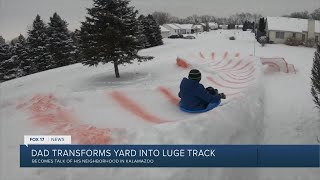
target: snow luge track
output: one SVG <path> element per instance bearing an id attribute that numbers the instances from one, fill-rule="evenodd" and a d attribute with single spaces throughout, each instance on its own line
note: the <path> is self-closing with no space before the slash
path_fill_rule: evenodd
<path id="1" fill-rule="evenodd" d="M 129 139 L 128 133 L 120 133 L 122 137 L 116 137 L 120 128 L 122 132 L 136 131 L 141 128 L 159 128 L 153 125 L 161 124 L 186 123 L 182 121 L 192 122 L 196 119 L 209 120 L 214 124 L 221 117 L 216 115 L 222 113 L 228 115 L 230 113 L 223 113 L 236 110 L 233 106 L 247 107 L 237 112 L 238 115 L 251 113 L 252 117 L 246 118 L 246 122 L 253 121 L 249 124 L 261 123 L 258 117 L 262 117 L 261 110 L 263 107 L 263 93 L 260 82 L 261 72 L 261 66 L 259 61 L 254 61 L 252 57 L 240 59 L 240 53 L 236 53 L 234 57 L 229 57 L 229 53 L 225 52 L 221 61 L 215 58 L 216 53 L 211 53 L 211 58 L 207 58 L 201 51 L 198 56 L 185 57 L 182 59 L 177 59 L 177 65 L 172 73 L 171 71 L 172 76 L 179 77 L 179 81 L 175 80 L 168 85 L 164 84 L 153 89 L 144 89 L 128 88 L 111 91 L 104 91 L 104 98 L 108 103 L 101 108 L 110 109 L 118 109 L 107 116 L 116 117 L 124 122 L 131 121 L 135 126 L 113 126 L 105 128 L 97 128 L 94 124 L 82 123 L 80 118 L 76 118 L 75 113 L 69 111 L 61 104 L 59 104 L 58 97 L 52 94 L 42 95 L 36 95 L 17 105 L 17 109 L 29 113 L 29 119 L 32 119 L 36 126 L 46 129 L 48 134 L 73 134 L 74 143 L 99 144 L 114 144 L 126 142 L 131 143 L 138 142 L 143 143 L 143 140 L 139 140 Z M 187 75 L 190 68 L 196 67 L 203 72 L 203 78 L 202 83 L 207 86 L 212 86 L 227 95 L 227 100 L 222 100 L 229 103 L 225 108 L 217 108 L 212 111 L 205 114 L 191 115 L 180 111 L 177 107 L 179 100 L 177 96 L 179 89 L 179 85 L 181 78 L 181 66 L 183 69 L 183 74 Z M 239 122 L 239 119 L 226 116 L 225 119 Z M 195 143 L 191 139 L 188 143 Z M 89 137 L 82 134 L 91 134 Z M 112 118 L 111 122 L 116 121 Z M 147 133 L 144 130 L 143 134 Z M 257 135 L 252 136 L 257 137 Z"/>
<path id="2" fill-rule="evenodd" d="M 171 121 L 162 121 L 162 123 L 148 121 L 149 125 L 142 128 L 128 130 L 128 143 L 133 144 L 258 144 L 262 135 L 262 125 L 264 109 L 263 88 L 260 80 L 261 76 L 261 65 L 259 61 L 254 61 L 252 57 L 248 57 L 243 59 L 237 67 L 233 68 L 240 60 L 233 60 L 226 68 L 230 67 L 230 71 L 222 71 L 212 70 L 212 73 L 203 72 L 203 78 L 202 83 L 207 86 L 213 86 L 221 92 L 225 92 L 228 97 L 225 105 L 203 114 L 189 114 L 182 112 L 177 108 L 179 87 L 179 80 L 175 80 L 174 83 L 169 83 L 150 90 L 122 90 L 121 92 L 126 95 L 135 94 L 135 96 L 131 96 L 132 100 L 139 103 L 142 108 L 147 112 L 152 114 L 160 119 Z M 119 179 L 130 176 L 135 177 L 139 174 L 143 175 L 142 179 L 187 179 L 202 179 L 201 177 L 216 177 L 213 179 L 258 179 L 258 172 L 253 169 L 185 169 L 178 169 L 110 169 L 105 171 L 111 174 L 115 179 Z M 213 59 L 207 59 L 203 52 L 199 59 L 192 59 L 192 57 L 182 57 L 190 67 L 198 67 L 201 72 L 203 68 L 215 68 L 208 66 Z M 183 66 L 183 68 L 178 67 L 172 72 L 178 76 L 181 72 L 187 76 L 190 68 Z M 234 80 L 226 75 L 234 77 L 247 77 L 251 80 Z M 255 69 L 254 73 L 250 73 L 252 67 Z M 218 84 L 211 82 L 210 79 L 218 82 Z M 138 115 L 130 111 L 133 116 Z M 219 61 L 228 61 L 226 58 Z M 250 66 L 245 65 L 250 61 Z M 159 105 L 154 107 L 155 102 Z"/>
<path id="3" fill-rule="evenodd" d="M 261 59 L 251 56 L 254 35 L 249 32 L 220 30 L 201 34 L 195 40 L 165 39 L 165 45 L 140 51 L 141 55 L 153 55 L 155 59 L 140 65 L 136 63 L 126 67 L 120 66 L 121 79 L 114 78 L 113 64 L 100 65 L 96 67 L 86 67 L 79 64 L 55 69 L 6 82 L 0 84 L 1 146 L 4 153 L 0 153 L 1 165 L 0 180 L 74 180 L 137 179 L 189 180 L 198 179 L 230 180 L 287 179 L 320 179 L 317 171 L 291 169 L 285 170 L 268 169 L 264 171 L 255 169 L 170 168 L 158 169 L 154 168 L 112 169 L 53 169 L 19 169 L 19 145 L 23 143 L 23 135 L 60 134 L 72 135 L 74 144 L 260 144 L 313 143 L 319 134 L 318 115 L 314 112 L 309 87 L 310 72 L 314 50 L 309 48 L 269 45 L 265 47 L 256 47 L 256 54 L 263 57 L 283 57 L 298 68 L 295 75 L 287 75 L 295 72 L 294 66 L 285 62 L 283 58 L 266 58 L 269 69 L 262 67 Z M 193 67 L 202 71 L 202 82 L 206 86 L 212 86 L 227 94 L 227 99 L 223 101 L 224 105 L 206 113 L 200 114 L 190 114 L 181 112 L 177 106 L 178 102 L 179 83 Z M 274 74 L 263 75 L 262 69 L 282 72 Z M 229 41 L 229 36 L 235 36 L 237 41 Z"/>
<path id="4" fill-rule="evenodd" d="M 126 79 L 122 79 L 122 86 L 105 90 L 75 92 L 68 94 L 56 92 L 38 93 L 31 96 L 21 97 L 15 104 L 8 101 L 6 107 L 15 106 L 15 112 L 32 131 L 32 134 L 61 134 L 72 135 L 73 144 L 258 144 L 262 132 L 261 127 L 264 107 L 263 90 L 261 83 L 262 68 L 260 61 L 252 57 L 240 57 L 240 53 L 226 53 L 220 54 L 215 52 L 208 54 L 202 52 L 194 55 L 184 56 L 177 64 L 174 58 L 171 62 L 171 67 L 164 72 L 171 72 L 167 74 L 160 71 L 169 66 L 152 67 L 152 75 L 145 74 L 154 80 L 136 81 L 136 83 L 126 83 Z M 223 101 L 224 105 L 206 113 L 200 114 L 189 114 L 180 111 L 177 105 L 179 101 L 178 95 L 180 80 L 186 76 L 191 68 L 198 68 L 202 73 L 203 78 L 201 82 L 206 86 L 212 86 L 227 95 L 227 99 Z M 128 176 L 137 177 L 136 179 L 152 179 L 156 173 L 158 179 L 179 179 L 179 175 L 188 174 L 192 177 L 196 177 L 201 172 L 205 172 L 207 177 L 215 176 L 219 179 L 231 179 L 245 177 L 256 179 L 256 172 L 248 169 L 249 174 L 230 169 L 205 169 L 196 171 L 189 169 L 108 169 L 100 170 L 92 169 L 90 173 L 112 174 L 113 179 L 121 179 Z M 85 179 L 90 176 L 76 170 L 62 169 L 58 170 L 46 171 L 45 177 L 53 177 L 57 174 L 61 177 L 75 179 Z M 42 172 L 38 178 L 42 180 L 44 176 Z M 37 179 L 31 175 L 32 179 Z M 102 175 L 100 179 L 104 179 Z"/>

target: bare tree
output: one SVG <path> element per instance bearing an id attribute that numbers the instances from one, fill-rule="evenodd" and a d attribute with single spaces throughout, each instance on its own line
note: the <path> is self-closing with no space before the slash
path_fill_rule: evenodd
<path id="1" fill-rule="evenodd" d="M 156 11 L 156 13 L 155 11 L 152 15 L 153 17 L 159 25 L 162 25 L 170 22 L 171 20 L 171 15 L 169 13 Z"/>
<path id="2" fill-rule="evenodd" d="M 304 11 L 302 12 L 295 12 L 290 14 L 289 17 L 293 18 L 308 19 L 310 18 L 309 12 L 308 11 Z"/>
<path id="3" fill-rule="evenodd" d="M 211 21 L 211 16 L 207 15 L 204 15 L 200 16 L 200 19 L 202 23 L 206 23 Z"/>
<path id="4" fill-rule="evenodd" d="M 317 20 L 320 20 L 320 8 L 319 8 L 315 10 L 309 15 L 314 19 Z"/>
<path id="5" fill-rule="evenodd" d="M 180 18 L 173 16 L 166 12 L 161 12 L 157 11 L 153 13 L 153 16 L 156 21 L 159 25 L 162 25 L 166 23 L 172 23 L 191 24 L 195 24 L 211 22 L 215 22 L 219 24 L 235 24 L 233 25 L 240 24 L 244 24 L 245 21 L 255 22 L 259 22 L 258 21 L 262 16 L 261 14 L 249 13 L 237 13 L 228 17 L 228 18 L 224 17 L 220 17 L 218 18 L 214 16 L 208 15 L 199 15 L 195 14 L 187 17 L 185 18 Z"/>

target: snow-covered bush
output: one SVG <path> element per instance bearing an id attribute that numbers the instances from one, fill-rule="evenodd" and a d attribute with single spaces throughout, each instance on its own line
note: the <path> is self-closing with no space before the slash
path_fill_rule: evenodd
<path id="1" fill-rule="evenodd" d="M 265 46 L 265 45 L 267 42 L 267 37 L 265 36 L 261 36 L 259 39 L 260 44 L 263 46 Z"/>
<path id="2" fill-rule="evenodd" d="M 298 39 L 294 37 L 291 37 L 287 39 L 285 43 L 286 45 L 293 46 L 298 46 L 303 44 L 302 40 Z"/>
<path id="3" fill-rule="evenodd" d="M 312 85 L 311 92 L 314 99 L 314 101 L 317 107 L 320 109 L 320 75 L 320 45 L 317 46 L 317 51 L 315 52 L 315 56 L 313 62 L 312 75 L 311 79 L 312 81 Z"/>
<path id="4" fill-rule="evenodd" d="M 315 47 L 316 44 L 314 39 L 310 38 L 303 44 L 307 47 Z"/>

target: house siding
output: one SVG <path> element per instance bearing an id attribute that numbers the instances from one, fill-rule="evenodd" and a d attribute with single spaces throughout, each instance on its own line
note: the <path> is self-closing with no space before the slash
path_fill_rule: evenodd
<path id="1" fill-rule="evenodd" d="M 270 41 L 272 41 L 276 44 L 283 44 L 285 43 L 287 39 L 293 37 L 293 34 L 295 33 L 296 34 L 296 38 L 300 40 L 304 39 L 303 38 L 303 34 L 304 34 L 306 39 L 304 40 L 306 40 L 308 36 L 306 35 L 309 35 L 305 32 L 301 33 L 295 32 L 291 32 L 279 31 L 269 31 L 268 33 L 269 37 L 268 35 Z M 279 32 L 284 32 L 284 37 L 283 39 L 277 38 L 276 37 L 276 33 Z"/>
<path id="2" fill-rule="evenodd" d="M 190 29 L 186 29 L 186 34 L 191 34 L 192 32 L 192 30 Z"/>
<path id="3" fill-rule="evenodd" d="M 169 35 L 169 36 L 179 34 L 179 31 L 176 29 L 172 28 L 172 27 L 167 25 L 167 24 L 162 25 L 169 30 L 170 30 Z"/>
<path id="4" fill-rule="evenodd" d="M 294 33 L 295 33 L 297 39 L 302 41 L 304 35 L 304 42 L 307 42 L 308 39 L 311 39 L 316 40 L 316 37 L 318 37 L 318 44 L 320 41 L 320 21 L 310 20 L 306 20 L 291 18 L 283 18 L 279 17 L 275 18 L 276 17 L 268 17 L 266 27 L 267 35 L 270 41 L 277 44 L 285 44 L 288 38 L 292 38 Z M 278 32 L 282 32 L 284 33 L 284 37 L 283 39 L 279 38 L 276 38 L 276 33 Z M 282 29 L 282 31 L 280 30 L 273 30 L 276 29 Z M 269 27 L 269 22 L 271 25 L 271 27 Z M 268 20 L 271 18 L 273 20 Z M 285 26 L 286 24 L 287 23 L 288 26 Z M 295 31 L 299 31 L 299 32 L 293 32 Z"/>
<path id="5" fill-rule="evenodd" d="M 180 34 L 186 34 L 186 29 L 181 29 L 180 32 Z"/>
<path id="6" fill-rule="evenodd" d="M 204 30 L 203 26 L 202 25 L 200 26 L 193 26 L 192 28 L 196 34 L 197 31 L 198 32 L 203 32 Z"/>

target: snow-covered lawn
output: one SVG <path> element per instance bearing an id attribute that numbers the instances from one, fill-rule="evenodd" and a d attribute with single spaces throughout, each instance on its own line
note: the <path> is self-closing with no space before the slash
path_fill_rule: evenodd
<path id="1" fill-rule="evenodd" d="M 57 169 L 19 169 L 19 145 L 23 143 L 23 135 L 46 134 L 71 134 L 74 143 L 87 144 L 120 144 L 124 143 L 135 144 L 318 144 L 320 133 L 319 115 L 313 104 L 310 92 L 310 75 L 314 49 L 281 45 L 269 45 L 262 47 L 256 43 L 256 57 L 254 57 L 254 37 L 250 32 L 234 31 L 213 31 L 201 34 L 195 40 L 175 39 L 166 39 L 163 46 L 143 50 L 141 54 L 155 56 L 154 60 L 149 62 L 120 67 L 121 79 L 114 78 L 113 65 L 109 64 L 96 67 L 85 67 L 79 64 L 40 73 L 7 82 L 1 83 L 0 101 L 1 131 L 1 180 L 42 179 L 56 180 L 61 179 L 83 180 L 92 179 L 124 179 L 129 177 L 133 179 L 238 179 L 318 179 L 320 175 L 319 169 L 207 169 Z M 225 105 L 205 114 L 192 115 L 181 112 L 176 105 L 180 80 L 188 74 L 189 69 L 180 68 L 176 64 L 177 57 L 185 59 L 192 67 L 201 70 L 203 75 L 202 83 L 206 86 L 213 86 L 228 95 Z M 282 57 L 297 68 L 297 74 L 275 73 L 265 73 L 258 57 Z M 230 41 L 229 36 L 236 36 L 236 41 Z"/>

